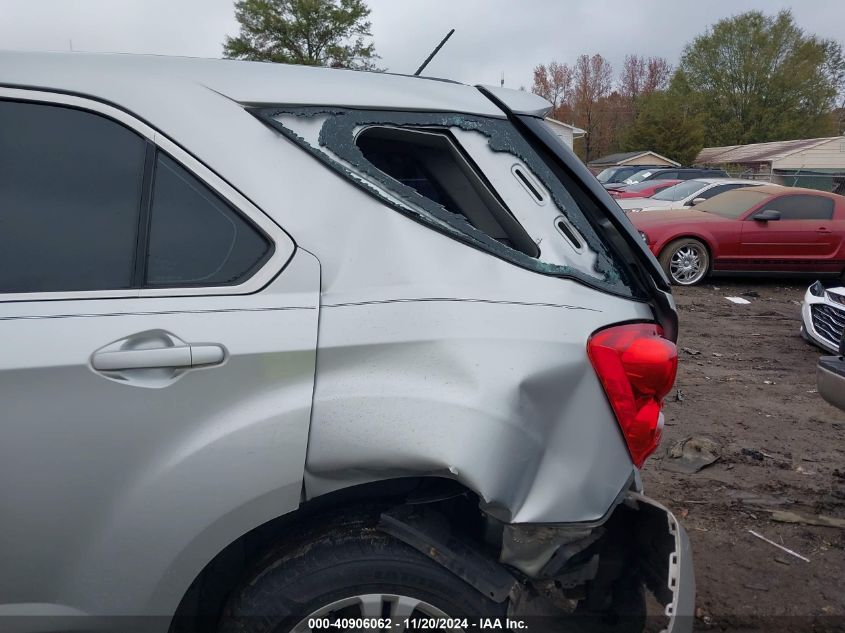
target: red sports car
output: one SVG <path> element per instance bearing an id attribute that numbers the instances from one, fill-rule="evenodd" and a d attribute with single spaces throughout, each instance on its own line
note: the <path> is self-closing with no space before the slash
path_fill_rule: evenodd
<path id="1" fill-rule="evenodd" d="M 656 179 L 628 185 L 619 189 L 608 190 L 609 194 L 616 199 L 633 198 L 649 198 L 660 191 L 683 181 L 675 179 Z"/>
<path id="2" fill-rule="evenodd" d="M 639 212 L 628 215 L 674 284 L 691 285 L 698 283 L 709 273 L 796 273 L 840 276 L 845 282 L 845 197 L 819 191 L 770 185 L 732 190 L 703 201 L 689 210 Z"/>

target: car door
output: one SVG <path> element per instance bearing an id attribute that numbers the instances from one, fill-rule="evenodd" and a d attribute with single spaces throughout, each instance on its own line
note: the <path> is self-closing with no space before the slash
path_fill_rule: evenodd
<path id="1" fill-rule="evenodd" d="M 840 238 L 833 225 L 834 204 L 832 199 L 824 196 L 809 194 L 790 194 L 770 200 L 751 212 L 742 223 L 742 257 L 755 269 L 781 271 L 808 272 L 812 271 L 825 272 L 837 270 L 835 263 L 830 261 L 838 250 Z M 778 211 L 781 219 L 765 221 L 754 220 L 756 213 L 765 210 Z"/>
<path id="2" fill-rule="evenodd" d="M 36 603 L 53 601 L 82 606 L 108 591 L 110 607 L 140 608 L 127 597 L 132 590 L 146 597 L 177 557 L 202 534 L 208 547 L 213 543 L 213 524 L 233 508 L 263 496 L 278 514 L 298 507 L 309 424 L 318 317 L 319 267 L 313 256 L 296 250 L 290 237 L 234 189 L 182 149 L 119 110 L 68 96 L 43 96 L 50 102 L 36 103 L 30 101 L 0 100 L 0 419 L 0 567 L 15 573 L 0 573 L 0 602 Z M 181 578 L 169 571 L 173 591 Z"/>

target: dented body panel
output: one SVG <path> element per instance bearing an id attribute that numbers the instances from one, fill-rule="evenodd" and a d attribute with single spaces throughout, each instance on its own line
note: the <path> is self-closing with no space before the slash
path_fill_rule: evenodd
<path id="1" fill-rule="evenodd" d="M 535 276 L 510 266 L 487 266 L 474 296 L 460 296 L 446 282 L 401 300 L 366 296 L 323 297 L 318 364 L 305 482 L 309 497 L 368 480 L 411 475 L 437 475 L 455 478 L 480 494 L 490 510 L 507 522 L 567 522 L 596 520 L 606 513 L 632 474 L 633 466 L 613 415 L 583 350 L 590 334 L 598 327 L 621 320 L 641 320 L 649 317 L 642 304 L 613 302 L 613 309 L 575 283 Z M 455 271 L 472 269 L 472 263 L 452 260 Z"/>

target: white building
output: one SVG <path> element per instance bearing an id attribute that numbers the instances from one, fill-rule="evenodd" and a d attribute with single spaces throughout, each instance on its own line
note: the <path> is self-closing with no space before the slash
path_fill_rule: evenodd
<path id="1" fill-rule="evenodd" d="M 780 184 L 813 188 L 840 193 L 845 192 L 845 136 L 794 140 L 708 148 L 703 149 L 695 160 L 696 164 L 722 167 L 737 176 L 767 180 Z"/>
<path id="2" fill-rule="evenodd" d="M 547 124 L 555 135 L 559 137 L 568 147 L 573 148 L 574 139 L 583 137 L 587 134 L 585 131 L 573 125 L 569 124 L 547 117 L 545 120 Z"/>

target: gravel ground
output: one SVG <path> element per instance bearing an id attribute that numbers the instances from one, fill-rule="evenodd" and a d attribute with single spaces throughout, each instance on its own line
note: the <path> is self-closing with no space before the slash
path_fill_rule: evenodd
<path id="1" fill-rule="evenodd" d="M 667 503 L 683 521 L 692 541 L 696 567 L 698 616 L 696 626 L 702 630 L 771 630 L 810 631 L 845 630 L 845 529 L 775 521 L 778 511 L 787 511 L 807 517 L 826 516 L 845 519 L 845 414 L 824 402 L 815 390 L 815 365 L 822 352 L 799 338 L 800 304 L 809 281 L 792 283 L 718 280 L 700 287 L 675 289 L 680 319 L 678 390 L 667 397 L 665 437 L 657 453 L 644 465 L 643 478 L 648 495 Z M 666 454 L 673 444 L 688 437 L 704 437 L 716 442 L 721 453 L 717 462 L 694 474 L 679 474 L 670 469 L 677 462 Z M 750 529 L 805 556 L 809 564 L 750 535 Z M 742 296 L 752 303 L 740 306 L 726 301 L 725 296 Z"/>

